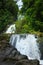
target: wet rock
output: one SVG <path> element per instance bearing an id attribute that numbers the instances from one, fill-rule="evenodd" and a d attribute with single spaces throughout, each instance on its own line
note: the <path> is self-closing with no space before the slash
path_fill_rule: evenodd
<path id="1" fill-rule="evenodd" d="M 17 62 L 16 61 L 15 65 L 39 65 L 39 61 L 37 60 L 21 60 Z"/>
<path id="2" fill-rule="evenodd" d="M 0 43 L 0 47 L 1 49 L 1 45 Z"/>

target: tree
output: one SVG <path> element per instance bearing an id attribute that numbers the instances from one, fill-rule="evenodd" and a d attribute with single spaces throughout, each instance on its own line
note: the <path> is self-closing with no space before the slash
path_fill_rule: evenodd
<path id="1" fill-rule="evenodd" d="M 17 18 L 18 11 L 18 7 L 16 3 L 16 1 L 12 0 L 0 0 L 0 33 L 4 31 L 5 30 L 7 25 L 10 24 L 12 24 Z"/>
<path id="2" fill-rule="evenodd" d="M 32 19 L 32 23 L 31 21 L 28 22 L 31 22 L 34 29 L 34 30 L 38 31 L 39 30 L 41 32 L 43 32 L 43 28 L 42 30 L 43 26 L 43 0 L 22 0 L 23 4 L 22 8 L 21 9 L 21 13 L 26 16 L 29 16 L 27 17 Z M 35 25 L 34 26 L 34 24 L 35 24 Z"/>

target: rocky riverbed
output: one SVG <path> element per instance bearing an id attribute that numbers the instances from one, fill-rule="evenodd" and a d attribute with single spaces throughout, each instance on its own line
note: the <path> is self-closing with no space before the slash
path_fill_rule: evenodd
<path id="1" fill-rule="evenodd" d="M 20 54 L 17 50 L 18 49 L 13 48 L 9 43 L 6 39 L 5 41 L 5 38 L 1 39 L 0 37 L 0 65 L 39 65 L 39 61 L 37 60 L 28 60 L 27 56 L 23 55 Z"/>

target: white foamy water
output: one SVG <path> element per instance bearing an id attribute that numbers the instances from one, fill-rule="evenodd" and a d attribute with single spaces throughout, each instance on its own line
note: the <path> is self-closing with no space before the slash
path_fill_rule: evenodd
<path id="1" fill-rule="evenodd" d="M 10 26 L 5 33 L 8 33 L 6 34 L 11 33 L 9 34 L 14 33 L 15 33 L 15 28 L 16 30 L 15 24 L 14 24 L 10 25 Z"/>
<path id="2" fill-rule="evenodd" d="M 22 1 L 23 0 L 18 0 L 17 4 L 19 8 L 20 9 L 21 9 L 23 4 Z"/>
<path id="3" fill-rule="evenodd" d="M 10 39 L 10 44 L 16 48 L 22 55 L 26 55 L 28 58 L 29 59 L 33 59 L 31 60 L 36 59 L 38 59 L 40 61 L 40 65 L 43 65 L 43 60 L 40 60 L 40 52 L 37 41 L 37 38 L 35 38 L 35 35 L 27 34 L 17 34 L 19 35 L 15 34 L 17 35 L 12 35 Z"/>
<path id="4" fill-rule="evenodd" d="M 10 41 L 11 44 L 22 54 L 25 55 L 30 59 L 38 59 L 39 61 L 40 57 L 40 52 L 38 48 L 38 43 L 35 41 L 37 40 L 34 35 L 27 34 L 29 35 L 12 35 Z M 15 43 L 16 41 L 16 45 Z M 16 46 L 14 46 L 14 45 L 15 45 Z"/>
<path id="5" fill-rule="evenodd" d="M 40 65 L 43 65 L 43 60 L 40 60 Z"/>

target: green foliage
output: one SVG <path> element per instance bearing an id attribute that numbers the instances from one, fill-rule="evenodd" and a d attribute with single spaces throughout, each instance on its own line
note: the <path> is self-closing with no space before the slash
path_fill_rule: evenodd
<path id="1" fill-rule="evenodd" d="M 25 16 L 22 20 L 16 21 L 15 25 L 16 23 L 16 33 L 30 33 L 34 31 L 34 28 L 32 26 L 32 19 L 26 16 L 26 18 Z"/>
<path id="2" fill-rule="evenodd" d="M 0 0 L 0 33 L 4 31 L 6 29 L 7 25 L 12 24 L 17 18 L 18 10 L 18 6 L 17 6 L 15 1 L 11 0 Z"/>
<path id="3" fill-rule="evenodd" d="M 32 28 L 36 31 L 38 31 L 43 32 L 43 0 L 22 0 L 23 4 L 23 5 L 20 12 L 25 16 L 27 17 L 28 22 L 27 26 L 28 25 L 30 24 L 31 28 Z"/>
<path id="4" fill-rule="evenodd" d="M 43 22 L 41 22 L 37 20 L 34 20 L 33 18 L 30 17 L 30 16 L 25 16 L 22 20 L 16 21 L 15 25 L 16 24 L 16 33 L 35 33 L 36 34 L 36 32 L 40 33 L 39 32 L 42 32 L 43 31 Z M 35 31 L 37 31 L 35 32 Z"/>
<path id="5" fill-rule="evenodd" d="M 29 33 L 28 29 L 28 25 L 26 24 L 22 27 L 22 31 L 20 32 L 25 33 Z"/>

